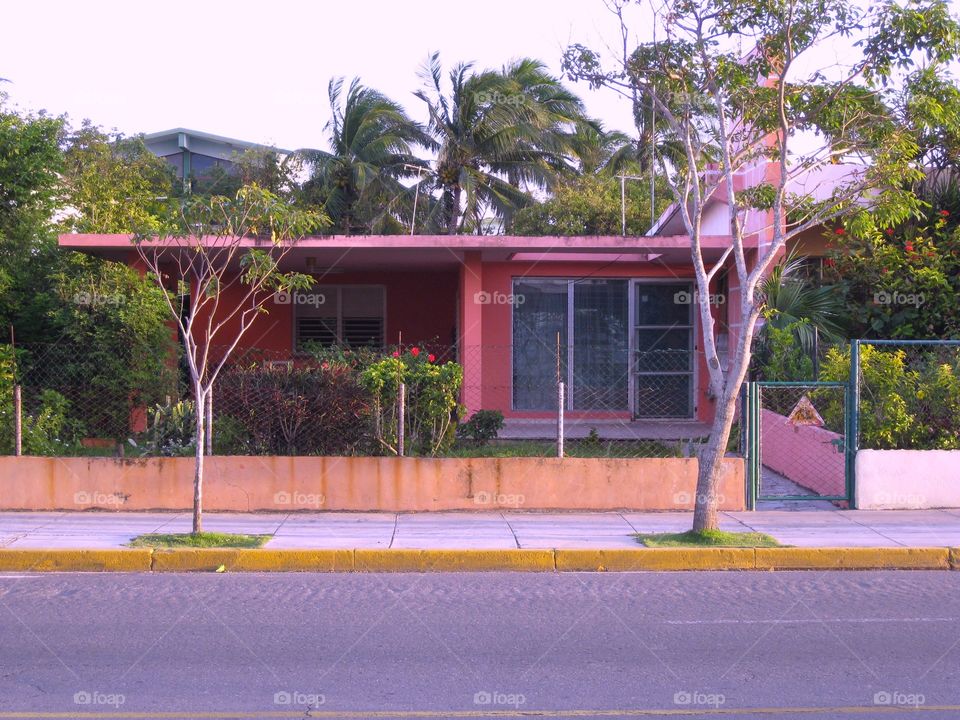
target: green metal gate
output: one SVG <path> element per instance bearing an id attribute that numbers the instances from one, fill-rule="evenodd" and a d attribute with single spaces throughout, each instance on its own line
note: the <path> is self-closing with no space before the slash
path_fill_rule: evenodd
<path id="1" fill-rule="evenodd" d="M 853 488 L 855 443 L 847 441 L 854 436 L 852 417 L 853 400 L 850 383 L 814 381 L 792 382 L 759 381 L 746 384 L 744 409 L 745 453 L 747 464 L 747 504 L 753 510 L 758 501 L 822 501 L 843 502 L 853 508 Z"/>

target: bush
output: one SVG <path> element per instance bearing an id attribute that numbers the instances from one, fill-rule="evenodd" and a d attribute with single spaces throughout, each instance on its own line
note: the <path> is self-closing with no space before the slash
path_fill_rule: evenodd
<path id="1" fill-rule="evenodd" d="M 370 365 L 360 373 L 360 383 L 373 396 L 375 422 L 374 431 L 378 443 L 386 452 L 397 453 L 398 403 L 399 384 L 404 382 L 406 391 L 405 430 L 405 453 L 435 456 L 448 450 L 454 441 L 458 408 L 457 399 L 463 379 L 462 367 L 454 362 L 436 363 L 433 355 L 428 355 L 415 347 L 405 352 L 394 352 L 392 356 Z"/>
<path id="2" fill-rule="evenodd" d="M 477 410 L 468 421 L 459 425 L 456 432 L 458 438 L 469 440 L 476 446 L 484 446 L 491 440 L 495 439 L 504 422 L 504 416 L 500 411 L 492 410 Z"/>
<path id="3" fill-rule="evenodd" d="M 860 447 L 872 449 L 960 449 L 960 361 L 955 353 L 951 362 L 947 361 L 934 350 L 922 350 L 908 355 L 904 349 L 891 349 L 864 344 L 860 349 L 861 375 Z M 824 361 L 821 374 L 824 380 L 845 381 L 849 378 L 850 366 L 849 348 L 841 350 L 831 348 Z M 824 405 L 822 414 L 828 425 L 842 421 L 842 407 L 835 393 L 834 400 Z"/>
<path id="4" fill-rule="evenodd" d="M 370 397 L 357 382 L 355 372 L 345 365 L 325 363 L 318 367 L 278 368 L 240 367 L 227 370 L 215 384 L 213 439 L 219 450 L 228 454 L 303 455 L 349 455 L 364 452 L 370 443 L 372 422 Z"/>
<path id="5" fill-rule="evenodd" d="M 769 381 L 790 381 L 809 380 L 814 377 L 813 361 L 796 340 L 793 323 L 781 329 L 769 324 L 764 329 L 764 341 L 758 352 L 758 359 L 760 363 L 758 374 L 761 379 Z"/>

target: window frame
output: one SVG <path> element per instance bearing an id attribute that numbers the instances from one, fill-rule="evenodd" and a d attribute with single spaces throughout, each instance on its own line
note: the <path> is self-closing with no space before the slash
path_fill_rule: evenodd
<path id="1" fill-rule="evenodd" d="M 387 316 L 387 289 L 385 285 L 374 283 L 356 283 L 334 284 L 316 284 L 303 293 L 318 293 L 329 294 L 334 291 L 336 292 L 337 305 L 336 324 L 336 346 L 344 347 L 343 342 L 343 312 L 342 289 L 376 289 L 380 291 L 381 297 L 381 335 L 379 349 L 383 349 L 386 345 L 386 339 L 388 335 Z M 292 308 L 291 315 L 291 342 L 294 355 L 305 355 L 305 351 L 301 349 L 298 336 L 298 303 L 291 303 Z"/>

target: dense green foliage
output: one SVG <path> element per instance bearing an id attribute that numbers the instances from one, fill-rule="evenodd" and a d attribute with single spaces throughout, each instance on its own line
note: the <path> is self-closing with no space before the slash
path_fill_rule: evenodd
<path id="1" fill-rule="evenodd" d="M 922 196 L 927 204 L 925 211 L 906 222 L 861 235 L 833 235 L 838 248 L 827 262 L 824 280 L 837 285 L 847 308 L 850 337 L 909 339 L 939 338 L 960 338 L 960 187 L 954 182 L 932 181 Z"/>
<path id="2" fill-rule="evenodd" d="M 933 347 L 911 350 L 895 347 L 863 345 L 860 351 L 861 386 L 860 447 L 872 449 L 960 449 L 960 424 L 956 421 L 960 414 L 960 353 L 955 352 L 944 354 Z M 821 370 L 821 380 L 846 381 L 850 375 L 850 348 L 833 348 L 828 351 Z M 842 427 L 842 409 L 838 395 L 834 393 L 823 397 L 821 413 L 829 425 Z"/>
<path id="3" fill-rule="evenodd" d="M 432 357 L 417 347 L 413 347 L 403 352 L 395 351 L 392 355 L 364 368 L 359 377 L 360 383 L 372 395 L 375 417 L 375 437 L 384 452 L 396 453 L 398 449 L 398 401 L 401 382 L 405 386 L 405 454 L 437 455 L 448 449 L 454 441 L 457 418 L 459 414 L 458 399 L 463 377 L 462 367 L 454 362 L 436 363 Z"/>

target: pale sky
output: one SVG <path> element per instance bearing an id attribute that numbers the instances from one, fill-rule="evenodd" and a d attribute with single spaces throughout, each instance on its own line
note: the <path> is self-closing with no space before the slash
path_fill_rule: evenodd
<path id="1" fill-rule="evenodd" d="M 0 76 L 12 82 L 1 85 L 18 108 L 69 114 L 74 124 L 85 118 L 127 134 L 183 127 L 285 148 L 318 147 L 324 143 L 322 129 L 329 116 L 326 88 L 331 75 L 356 76 L 404 105 L 413 117 L 426 121 L 422 103 L 411 95 L 420 83 L 416 73 L 431 50 L 440 50 L 445 69 L 459 61 L 474 60 L 479 67 L 499 67 L 513 57 L 529 56 L 541 59 L 559 76 L 562 48 L 574 41 L 600 48 L 618 41 L 618 25 L 600 0 L 485 0 L 479 3 L 429 0 L 355 0 L 348 2 L 181 0 L 147 3 L 130 0 L 90 0 L 84 1 L 23 0 L 4 5 Z M 632 129 L 628 104 L 610 91 L 593 91 L 583 84 L 570 85 L 585 101 L 589 111 L 609 128 Z M 638 29 L 645 27 L 640 9 L 635 11 Z"/>

